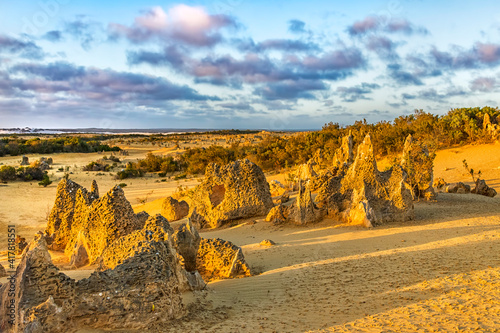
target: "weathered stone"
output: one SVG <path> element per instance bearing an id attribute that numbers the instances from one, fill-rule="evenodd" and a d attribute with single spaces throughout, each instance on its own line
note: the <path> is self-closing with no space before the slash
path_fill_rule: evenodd
<path id="1" fill-rule="evenodd" d="M 311 192 L 308 183 L 301 180 L 299 180 L 299 193 L 296 200 L 294 205 L 291 207 L 288 219 L 294 223 L 301 225 L 306 224 L 313 223 L 321 219 L 322 217 L 321 213 L 315 206 L 311 196 Z"/>
<path id="2" fill-rule="evenodd" d="M 88 245 L 83 234 L 83 232 L 78 233 L 78 237 L 71 254 L 70 261 L 70 265 L 75 268 L 83 267 L 89 263 L 88 249 Z"/>
<path id="3" fill-rule="evenodd" d="M 352 163 L 354 159 L 353 146 L 353 138 L 350 132 L 349 135 L 342 138 L 342 143 L 340 147 L 336 151 L 334 155 L 332 167 L 334 168 L 341 168 L 344 164 L 348 166 Z"/>
<path id="4" fill-rule="evenodd" d="M 281 204 L 280 205 L 273 207 L 269 212 L 265 219 L 267 222 L 271 222 L 274 224 L 280 224 L 284 223 L 288 220 L 289 210 L 288 212 L 288 207 L 286 207 Z"/>
<path id="5" fill-rule="evenodd" d="M 224 166 L 220 166 L 213 163 L 207 166 L 203 182 L 195 189 L 193 197 L 193 208 L 190 216 L 194 223 L 198 223 L 202 227 L 208 226 L 212 228 L 218 227 L 232 220 L 251 217 L 261 215 L 265 215 L 273 205 L 270 190 L 264 174 L 258 166 L 246 159 L 236 161 Z"/>
<path id="6" fill-rule="evenodd" d="M 136 248 L 134 255 L 124 259 L 122 263 L 114 268 L 99 272 L 94 272 L 88 279 L 84 279 L 77 282 L 76 290 L 78 295 L 84 295 L 75 306 L 74 314 L 79 316 L 78 320 L 82 326 L 94 328 L 117 329 L 144 329 L 153 324 L 167 323 L 171 320 L 182 317 L 185 313 L 175 269 L 176 263 L 175 251 L 166 242 L 150 240 L 145 240 L 140 247 Z"/>
<path id="7" fill-rule="evenodd" d="M 310 159 L 307 163 L 300 165 L 296 171 L 296 175 L 297 179 L 302 180 L 309 180 L 317 176 L 317 174 L 315 170 L 314 171 L 314 167 L 316 164 L 314 160 Z"/>
<path id="8" fill-rule="evenodd" d="M 8 295 L 9 291 L 9 284 L 3 285 L 0 289 L 0 327 L 7 332 L 53 332 L 61 328 L 60 323 L 66 319 L 66 314 L 74 303 L 75 294 L 74 289 L 75 281 L 60 272 L 57 267 L 53 265 L 48 250 L 44 235 L 38 234 L 35 239 L 23 253 L 21 260 L 16 270 L 15 279 L 16 294 L 14 298 Z M 15 302 L 15 323 L 12 327 L 8 322 L 9 315 L 7 306 L 13 298 Z M 73 332 L 75 327 L 69 322 L 64 332 Z M 42 306 L 47 300 L 50 300 L 50 307 Z"/>
<path id="9" fill-rule="evenodd" d="M 22 157 L 22 161 L 21 161 L 20 165 L 29 165 L 30 163 L 29 164 L 29 159 L 28 157 L 23 155 Z"/>
<path id="10" fill-rule="evenodd" d="M 72 225 L 77 191 L 81 190 L 84 197 L 88 200 L 88 192 L 83 187 L 69 179 L 62 179 L 58 185 L 57 190 L 55 203 L 50 213 L 46 230 L 47 235 L 55 235 L 50 247 L 54 250 L 61 250 L 65 248 L 70 236 L 70 232 Z"/>
<path id="11" fill-rule="evenodd" d="M 408 175 L 407 180 L 408 185 L 412 188 L 413 196 L 415 198 L 423 198 L 427 200 L 434 200 L 436 196 L 433 186 L 433 161 L 435 157 L 435 154 L 431 154 L 426 146 L 419 142 L 413 139 L 411 133 L 406 139 L 404 146 L 402 159 L 400 164 Z"/>
<path id="12" fill-rule="evenodd" d="M 16 252 L 17 254 L 21 254 L 28 244 L 26 241 L 27 240 L 23 237 L 20 237 L 18 234 L 15 239 L 16 248 Z"/>
<path id="13" fill-rule="evenodd" d="M 286 192 L 284 193 L 279 197 L 278 202 L 279 203 L 283 204 L 289 201 L 290 199 L 290 197 L 289 192 Z"/>
<path id="14" fill-rule="evenodd" d="M 0 277 L 2 277 L 7 276 L 7 272 L 3 266 L 3 265 L 0 264 Z M 1 287 L 1 283 L 0 285 Z"/>
<path id="15" fill-rule="evenodd" d="M 277 180 L 272 180 L 269 184 L 271 196 L 274 197 L 282 195 L 286 190 L 285 186 L 280 182 Z"/>
<path id="16" fill-rule="evenodd" d="M 93 202 L 85 208 L 86 202 L 81 202 L 83 198 L 79 200 L 80 204 L 76 207 L 82 210 L 81 215 L 71 231 L 71 237 L 66 248 L 66 253 L 71 252 L 75 243 L 79 233 L 82 232 L 86 240 L 90 264 L 92 263 L 103 253 L 104 249 L 114 241 L 119 238 L 143 227 L 137 218 L 130 204 L 126 199 L 123 190 L 118 186 L 116 186 L 103 196 Z"/>
<path id="17" fill-rule="evenodd" d="M 448 184 L 443 178 L 436 178 L 438 179 L 434 180 L 433 187 L 440 191 L 444 190 L 445 188 Z"/>
<path id="18" fill-rule="evenodd" d="M 142 211 L 138 213 L 137 212 L 136 217 L 139 223 L 139 225 L 144 226 L 145 222 L 147 221 L 150 216 L 147 212 L 143 211 Z"/>
<path id="19" fill-rule="evenodd" d="M 272 246 L 276 244 L 275 242 L 269 239 L 266 239 L 264 240 L 259 243 L 261 246 L 265 246 L 267 247 Z"/>
<path id="20" fill-rule="evenodd" d="M 359 224 L 369 227 L 392 221 L 404 221 L 413 219 L 414 215 L 413 205 L 411 192 L 405 183 L 407 175 L 401 167 L 397 166 L 380 173 L 377 166 L 369 133 L 358 147 L 356 159 L 348 169 L 339 169 L 338 173 L 323 184 L 319 191 L 316 201 L 321 209 L 330 216 L 350 223 Z"/>
<path id="21" fill-rule="evenodd" d="M 457 182 L 459 183 L 454 183 L 448 184 L 445 188 L 445 192 L 449 193 L 453 193 L 466 194 L 471 192 L 471 188 L 470 185 L 465 184 L 461 182 Z"/>
<path id="22" fill-rule="evenodd" d="M 165 198 L 162 205 L 161 214 L 166 217 L 170 221 L 176 221 L 181 219 L 187 216 L 189 212 L 189 206 L 185 200 L 179 201 L 169 196 L 169 197 Z"/>
<path id="23" fill-rule="evenodd" d="M 252 275 L 249 268 L 245 261 L 241 248 L 228 241 L 226 241 L 219 239 L 203 239 L 202 237 L 199 248 L 198 253 L 197 267 L 199 272 L 205 281 L 209 281 L 222 278 L 232 278 Z"/>
<path id="24" fill-rule="evenodd" d="M 95 180 L 93 180 L 91 185 L 90 198 L 91 201 L 95 200 L 99 198 L 99 191 L 97 183 Z"/>
<path id="25" fill-rule="evenodd" d="M 196 270 L 196 263 L 198 250 L 201 239 L 196 229 L 195 229 L 189 220 L 188 223 L 182 224 L 179 229 L 173 232 L 172 237 L 172 243 L 178 254 L 182 255 L 184 268 L 189 272 L 192 272 Z"/>
<path id="26" fill-rule="evenodd" d="M 479 179 L 477 179 L 475 188 L 470 192 L 473 193 L 490 197 L 494 197 L 497 193 L 495 189 L 490 187 L 486 184 L 485 180 Z"/>

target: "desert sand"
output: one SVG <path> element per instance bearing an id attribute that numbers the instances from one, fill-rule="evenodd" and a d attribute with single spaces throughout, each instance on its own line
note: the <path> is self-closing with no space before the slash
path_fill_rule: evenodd
<path id="1" fill-rule="evenodd" d="M 246 278 L 210 282 L 205 291 L 185 294 L 184 300 L 190 312 L 189 320 L 176 321 L 169 327 L 158 327 L 158 332 L 455 332 L 493 332 L 500 328 L 500 199 L 468 194 L 448 194 L 440 193 L 436 202 L 415 202 L 415 221 L 389 224 L 372 229 L 340 224 L 329 220 L 308 227 L 270 225 L 261 218 L 245 220 L 234 226 L 216 230 L 201 231 L 201 236 L 207 238 L 220 237 L 242 247 L 246 260 L 256 274 Z M 92 179 L 97 179 L 101 193 L 120 182 L 128 183 L 124 190 L 135 211 L 159 212 L 161 198 L 174 192 L 178 186 L 196 186 L 198 179 L 158 182 L 158 177 L 117 181 L 108 172 L 101 176 L 80 171 L 82 165 L 103 156 L 96 154 L 54 154 L 54 170 L 63 165 L 71 166 L 72 179 L 88 188 Z M 20 235 L 29 239 L 36 231 L 44 229 L 47 215 L 54 201 L 57 181 L 43 189 L 35 183 L 11 183 L 0 186 L 0 228 L 6 230 L 6 224 L 16 223 Z M 500 191 L 500 143 L 447 149 L 438 152 L 434 167 L 435 177 L 442 177 L 448 182 L 459 181 L 472 183 L 462 166 L 463 158 L 475 169 L 480 169 L 487 184 Z M 124 159 L 134 160 L 159 147 L 144 147 L 129 149 L 130 155 Z M 88 268 L 65 273 L 74 278 L 84 278 L 92 272 Z M 277 244 L 269 247 L 258 245 L 263 239 L 271 239 Z M 3 164 L 15 164 L 20 157 L 0 159 Z M 0 250 L 6 247 L 6 235 L 1 231 Z M 282 179 L 283 175 L 270 175 L 268 179 Z M 137 202 L 147 196 L 146 205 Z M 54 172 L 55 178 L 62 177 L 63 173 Z M 0 262 L 6 266 L 5 257 L 1 256 Z"/>

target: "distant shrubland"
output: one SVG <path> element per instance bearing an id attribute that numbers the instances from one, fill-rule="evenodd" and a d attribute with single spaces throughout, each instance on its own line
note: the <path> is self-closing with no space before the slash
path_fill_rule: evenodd
<path id="1" fill-rule="evenodd" d="M 32 154 L 36 153 L 41 154 L 46 154 L 68 152 L 83 153 L 103 151 L 119 151 L 120 147 L 111 147 L 94 138 L 78 137 L 61 137 L 45 139 L 41 139 L 37 137 L 28 139 L 15 136 L 6 137 L 0 138 L 0 156 L 10 155 L 13 156 L 27 154 Z"/>

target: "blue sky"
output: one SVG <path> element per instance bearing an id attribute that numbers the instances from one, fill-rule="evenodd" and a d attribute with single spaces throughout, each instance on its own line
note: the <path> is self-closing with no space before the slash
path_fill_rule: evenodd
<path id="1" fill-rule="evenodd" d="M 500 5 L 492 1 L 434 1 L 412 0 L 370 1 L 259 1 L 235 0 L 171 2 L 167 1 L 118 1 L 44 0 L 29 2 L 0 0 L 0 128 L 25 126 L 52 128 L 75 127 L 128 128 L 214 128 L 315 129 L 330 121 L 346 124 L 365 118 L 369 121 L 389 120 L 418 108 L 441 115 L 454 107 L 496 106 L 500 83 Z"/>

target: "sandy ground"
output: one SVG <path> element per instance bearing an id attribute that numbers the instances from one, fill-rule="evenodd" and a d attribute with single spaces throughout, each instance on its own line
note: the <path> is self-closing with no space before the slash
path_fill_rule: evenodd
<path id="1" fill-rule="evenodd" d="M 415 202 L 416 220 L 409 223 L 395 223 L 368 230 L 356 226 L 340 225 L 328 220 L 310 227 L 272 226 L 260 218 L 247 220 L 231 228 L 202 232 L 202 238 L 218 237 L 229 240 L 242 247 L 246 258 L 256 275 L 248 278 L 216 281 L 209 284 L 206 291 L 185 294 L 185 302 L 190 312 L 190 320 L 182 320 L 154 330 L 160 332 L 446 332 L 494 332 L 500 329 L 500 199 L 474 195 L 439 194 L 437 202 Z M 44 226 L 47 209 L 53 204 L 56 184 L 43 188 L 27 183 L 14 183 L 0 187 L 0 228 L 14 221 L 26 237 Z M 466 159 L 471 167 L 480 169 L 488 184 L 500 191 L 500 144 L 449 149 L 438 152 L 435 163 L 435 177 L 442 177 L 447 181 L 470 181 L 462 166 L 462 159 Z M 160 197 L 176 190 L 177 182 L 158 183 L 152 178 L 132 181 L 124 190 L 136 211 L 144 210 L 154 214 L 159 209 Z M 53 159 L 58 163 L 84 164 L 97 158 L 67 154 Z M 102 192 L 116 183 L 108 175 L 98 180 Z M 73 278 L 87 277 L 92 271 L 88 268 L 66 272 Z M 80 172 L 74 176 L 83 186 L 90 186 L 91 176 Z M 278 244 L 264 248 L 258 244 L 265 239 L 271 239 Z M 146 205 L 133 202 L 151 192 Z M 198 181 L 194 179 L 179 184 L 194 186 Z M 4 246 L 5 233 L 1 232 L 0 246 Z M 55 263 L 64 263 L 63 258 L 54 258 Z M 132 152 L 130 158 L 137 158 Z M 99 332 L 84 330 L 80 332 Z"/>

